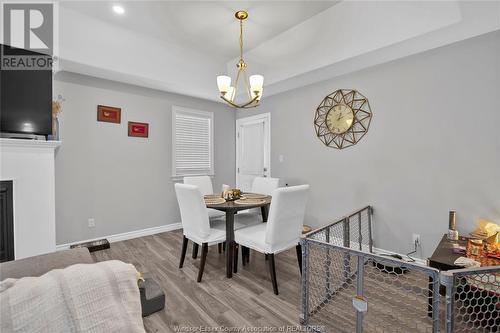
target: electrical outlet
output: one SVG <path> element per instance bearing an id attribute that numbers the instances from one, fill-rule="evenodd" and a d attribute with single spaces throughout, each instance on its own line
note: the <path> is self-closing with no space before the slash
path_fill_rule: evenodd
<path id="1" fill-rule="evenodd" d="M 412 234 L 412 240 L 414 245 L 418 247 L 422 246 L 421 245 L 421 239 L 419 234 Z"/>
<path id="2" fill-rule="evenodd" d="M 95 219 L 93 218 L 89 218 L 88 221 L 88 227 L 91 228 L 95 227 Z"/>

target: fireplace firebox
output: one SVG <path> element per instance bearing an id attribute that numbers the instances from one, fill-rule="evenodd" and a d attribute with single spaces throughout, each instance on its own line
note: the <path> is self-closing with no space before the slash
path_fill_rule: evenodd
<path id="1" fill-rule="evenodd" d="M 14 239 L 13 216 L 13 181 L 0 181 L 0 262 L 14 260 Z"/>

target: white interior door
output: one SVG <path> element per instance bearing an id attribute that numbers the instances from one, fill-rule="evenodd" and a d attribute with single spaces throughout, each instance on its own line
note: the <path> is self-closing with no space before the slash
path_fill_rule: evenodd
<path id="1" fill-rule="evenodd" d="M 252 184 L 254 178 L 259 176 L 267 177 L 271 175 L 270 164 L 270 114 L 268 113 L 251 117 L 241 118 L 236 121 L 236 179 L 238 188 L 244 191 L 250 191 Z"/>

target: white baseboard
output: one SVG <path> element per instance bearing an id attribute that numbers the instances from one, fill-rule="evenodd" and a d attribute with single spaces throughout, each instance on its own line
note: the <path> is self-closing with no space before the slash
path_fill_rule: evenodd
<path id="1" fill-rule="evenodd" d="M 406 254 L 402 254 L 391 251 L 373 246 L 372 250 L 374 254 L 379 254 L 377 255 L 384 254 L 392 255 L 396 254 L 399 255 L 403 258 L 402 260 L 407 262 L 411 262 L 411 261 Z M 415 261 L 412 263 L 423 266 L 428 266 L 426 261 L 427 260 L 411 256 Z M 355 241 L 351 241 L 350 244 L 350 248 L 353 249 L 357 249 L 358 243 Z M 335 237 L 336 241 L 336 244 L 340 244 L 343 242 L 341 238 Z M 392 257 L 388 256 L 386 257 L 390 258 Z"/>
<path id="2" fill-rule="evenodd" d="M 92 239 L 83 240 L 75 242 L 57 245 L 56 246 L 57 251 L 69 249 L 71 245 L 81 243 L 92 241 L 105 238 L 111 243 L 121 241 L 132 239 L 155 234 L 177 230 L 182 228 L 181 222 L 166 225 L 144 229 L 128 232 L 100 237 Z M 391 251 L 384 249 L 373 247 L 373 252 L 376 254 L 384 253 L 387 254 L 400 254 L 405 260 L 406 255 L 401 254 Z M 415 263 L 423 266 L 427 266 L 426 260 L 420 258 L 416 258 L 412 257 L 415 261 Z"/>
<path id="3" fill-rule="evenodd" d="M 75 242 L 57 245 L 56 246 L 57 251 L 69 249 L 71 245 L 76 244 L 92 241 L 105 238 L 111 243 L 125 240 L 132 239 L 155 234 L 181 229 L 182 227 L 181 222 L 161 226 L 144 229 L 128 232 L 117 234 L 104 236 L 93 239 L 83 240 Z"/>
<path id="4" fill-rule="evenodd" d="M 391 251 L 379 248 L 373 247 L 373 253 L 376 254 L 395 254 L 400 255 L 403 259 L 403 261 L 410 262 L 408 259 L 407 255 L 398 253 Z M 416 261 L 412 263 L 423 266 L 428 266 L 427 263 L 428 262 L 424 259 L 413 257 L 412 258 Z M 388 256 L 388 258 L 392 258 L 390 257 Z"/>

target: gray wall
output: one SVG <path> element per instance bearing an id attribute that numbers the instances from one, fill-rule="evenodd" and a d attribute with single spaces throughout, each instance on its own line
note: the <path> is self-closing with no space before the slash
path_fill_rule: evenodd
<path id="1" fill-rule="evenodd" d="M 458 227 L 461 232 L 472 231 L 476 218 L 483 217 L 500 222 L 500 32 L 496 32 L 302 88 L 263 99 L 260 107 L 252 111 L 244 110 L 237 113 L 238 118 L 261 112 L 270 112 L 272 128 L 272 174 L 291 184 L 310 183 L 311 191 L 307 214 L 307 222 L 317 227 L 368 203 L 375 207 L 375 246 L 407 254 L 411 249 L 412 232 L 421 234 L 423 247 L 418 256 L 425 257 L 430 255 L 447 227 L 448 211 L 456 208 L 458 216 Z M 342 150 L 325 147 L 315 136 L 313 119 L 316 107 L 325 96 L 338 88 L 355 88 L 369 99 L 374 114 L 369 133 L 355 146 Z M 279 163 L 279 155 L 284 155 L 284 161 Z"/>
<path id="2" fill-rule="evenodd" d="M 171 113 L 172 105 L 181 106 L 215 112 L 215 171 L 214 188 L 220 188 L 222 183 L 235 184 L 235 112 L 221 104 L 132 86 L 68 73 L 59 73 L 54 82 L 54 95 L 61 94 L 66 100 L 60 117 L 62 144 L 56 156 L 56 227 L 57 244 L 61 244 L 180 222 L 180 217 L 171 177 Z M 96 121 L 96 109 L 98 104 L 122 107 L 121 125 Z M 127 121 L 149 122 L 149 139 L 133 138 L 127 136 Z M 96 228 L 89 228 L 87 220 L 91 217 L 95 218 Z"/>

